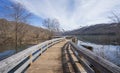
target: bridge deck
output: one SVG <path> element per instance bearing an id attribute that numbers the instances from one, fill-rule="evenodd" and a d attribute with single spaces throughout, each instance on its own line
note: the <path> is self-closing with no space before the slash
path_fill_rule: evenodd
<path id="1" fill-rule="evenodd" d="M 27 73 L 63 73 L 62 66 L 61 57 L 62 59 L 61 54 L 61 50 L 62 46 L 68 41 L 63 41 L 61 42 L 56 44 L 46 50 L 37 60 L 33 63 L 32 64 L 27 71 Z"/>

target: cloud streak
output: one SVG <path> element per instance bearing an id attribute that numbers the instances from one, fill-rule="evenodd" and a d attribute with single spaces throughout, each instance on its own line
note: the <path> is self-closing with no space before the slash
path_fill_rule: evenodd
<path id="1" fill-rule="evenodd" d="M 24 5 L 27 10 L 36 15 L 39 17 L 44 18 L 42 19 L 47 18 L 56 18 L 60 21 L 61 25 L 61 28 L 65 28 L 63 29 L 68 30 L 79 28 L 81 26 L 91 25 L 91 24 L 108 22 L 109 20 L 104 17 L 114 8 L 116 7 L 114 6 L 120 5 L 120 4 L 119 0 L 98 0 L 100 1 L 96 0 L 12 0 L 15 2 L 22 3 L 20 4 Z"/>

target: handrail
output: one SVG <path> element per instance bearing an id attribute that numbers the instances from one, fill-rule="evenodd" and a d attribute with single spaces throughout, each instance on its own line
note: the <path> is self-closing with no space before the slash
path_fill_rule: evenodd
<path id="1" fill-rule="evenodd" d="M 49 40 L 39 44 L 31 47 L 20 52 L 5 59 L 1 61 L 0 62 L 0 73 L 19 73 L 24 72 L 27 68 L 27 66 L 28 68 L 31 63 L 32 65 L 32 62 L 36 60 L 46 49 L 47 51 L 47 48 L 65 39 L 63 38 L 57 38 L 55 39 Z"/>
<path id="2" fill-rule="evenodd" d="M 87 71 L 88 73 L 92 73 L 93 72 L 89 72 L 93 70 L 89 69 L 88 68 L 92 68 L 93 69 L 95 73 L 120 73 L 120 67 L 119 67 L 116 65 L 106 60 L 101 57 L 98 56 L 92 52 L 81 46 L 78 47 L 78 46 L 73 43 L 74 42 L 69 41 L 68 44 L 70 44 L 71 49 L 75 52 L 74 53 L 77 57 L 79 61 L 83 66 Z M 86 66 L 90 66 L 88 67 Z M 86 68 L 84 67 L 87 67 L 87 68 Z"/>

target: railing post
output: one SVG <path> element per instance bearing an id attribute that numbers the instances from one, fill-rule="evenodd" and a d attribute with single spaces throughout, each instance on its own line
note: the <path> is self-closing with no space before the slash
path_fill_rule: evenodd
<path id="1" fill-rule="evenodd" d="M 72 43 L 73 41 L 76 45 L 78 41 L 77 37 L 73 37 L 72 39 Z"/>
<path id="2" fill-rule="evenodd" d="M 33 61 L 32 60 L 32 54 L 30 54 L 29 57 L 30 61 L 30 65 L 32 65 Z"/>

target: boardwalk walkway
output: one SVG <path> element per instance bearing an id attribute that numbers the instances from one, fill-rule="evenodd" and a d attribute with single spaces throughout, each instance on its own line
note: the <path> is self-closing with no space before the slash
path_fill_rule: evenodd
<path id="1" fill-rule="evenodd" d="M 26 73 L 63 73 L 62 70 L 63 72 L 62 68 L 61 55 L 61 50 L 62 46 L 67 42 L 65 41 L 63 41 L 59 43 L 54 45 L 46 50 L 37 60 L 33 63 L 32 64 L 29 69 L 28 69 Z"/>
<path id="2" fill-rule="evenodd" d="M 59 39 L 55 39 L 44 42 L 41 44 L 36 45 L 23 51 L 12 56 L 0 62 L 0 73 L 24 73 L 25 70 L 25 73 L 120 73 L 120 67 L 119 67 L 108 61 L 98 56 L 92 52 L 88 50 L 82 46 L 79 45 L 79 47 L 73 42 L 71 40 L 62 38 L 57 38 Z M 42 54 L 41 55 L 41 56 L 38 55 Z M 34 61 L 33 63 L 31 62 Z M 26 70 L 27 68 L 27 72 Z M 46 52 L 43 52 L 44 51 Z"/>

